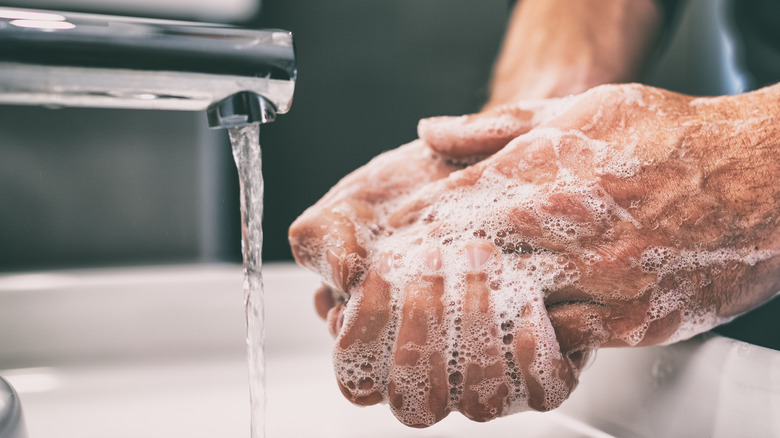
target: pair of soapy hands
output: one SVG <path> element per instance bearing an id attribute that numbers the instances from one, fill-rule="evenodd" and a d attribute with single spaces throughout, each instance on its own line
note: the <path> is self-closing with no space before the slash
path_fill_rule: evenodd
<path id="1" fill-rule="evenodd" d="M 778 111 L 764 112 L 780 90 L 777 86 L 741 96 L 697 99 L 642 85 L 601 86 L 577 96 L 500 106 L 476 115 L 421 120 L 418 130 L 421 139 L 379 156 L 341 181 L 292 225 L 290 236 L 296 260 L 321 274 L 327 283 L 317 292 L 316 305 L 336 338 L 335 357 L 338 382 L 346 398 L 363 405 L 386 401 L 402 422 L 417 426 L 434 424 L 454 409 L 479 422 L 523 409 L 548 410 L 556 407 L 570 394 L 589 353 L 599 347 L 663 344 L 698 334 L 765 301 L 780 288 L 778 247 Z"/>
<path id="2" fill-rule="evenodd" d="M 557 407 L 573 389 L 590 353 L 599 347 L 665 344 L 700 333 L 769 299 L 779 289 L 780 247 L 780 186 L 776 182 L 780 169 L 780 85 L 735 97 L 695 98 L 639 84 L 601 86 L 565 98 L 530 100 L 492 105 L 480 114 L 424 119 L 417 128 L 421 139 L 381 155 L 343 179 L 291 226 L 290 241 L 296 261 L 322 275 L 325 283 L 316 293 L 315 304 L 336 338 L 334 362 L 339 387 L 348 399 L 362 406 L 386 401 L 400 421 L 412 426 L 429 426 L 456 410 L 478 422 L 526 409 L 547 410 Z M 574 7 L 554 10 L 552 1 L 525 2 L 526 14 L 558 14 Z M 512 80 L 501 81 L 502 62 L 500 58 L 493 93 L 512 101 Z"/>

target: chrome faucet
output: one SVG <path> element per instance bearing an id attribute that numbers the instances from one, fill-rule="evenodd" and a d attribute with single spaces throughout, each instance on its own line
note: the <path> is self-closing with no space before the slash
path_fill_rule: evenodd
<path id="1" fill-rule="evenodd" d="M 221 25 L 0 7 L 0 104 L 34 105 L 53 107 L 79 107 L 206 111 L 210 128 L 224 128 L 274 121 L 277 114 L 286 113 L 291 106 L 296 78 L 295 56 L 292 33 L 281 30 L 251 30 Z M 0 378 L 0 438 L 26 438 L 19 401 L 9 384 Z"/>
<path id="2" fill-rule="evenodd" d="M 212 128 L 271 122 L 277 115 L 289 111 L 297 78 L 292 33 L 280 30 L 250 30 L 221 25 L 63 12 L 0 8 L 0 104 L 42 105 L 52 107 L 97 107 L 166 110 L 205 110 Z"/>

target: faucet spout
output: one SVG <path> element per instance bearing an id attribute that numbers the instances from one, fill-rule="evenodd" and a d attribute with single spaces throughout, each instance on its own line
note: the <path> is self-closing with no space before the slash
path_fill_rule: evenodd
<path id="1" fill-rule="evenodd" d="M 228 126 L 236 123 L 240 114 L 246 115 L 248 123 L 271 121 L 278 114 L 287 113 L 291 104 L 297 75 L 292 33 L 281 30 L 252 30 L 213 24 L 22 9 L 0 8 L 0 104 L 126 108 L 170 110 L 208 110 L 215 126 Z"/>
<path id="2" fill-rule="evenodd" d="M 252 92 L 245 91 L 233 95 L 219 102 L 210 105 L 206 110 L 208 119 L 209 128 L 224 128 L 240 126 L 256 123 L 262 124 L 275 121 L 276 117 L 277 111 L 273 104 L 265 98 Z"/>

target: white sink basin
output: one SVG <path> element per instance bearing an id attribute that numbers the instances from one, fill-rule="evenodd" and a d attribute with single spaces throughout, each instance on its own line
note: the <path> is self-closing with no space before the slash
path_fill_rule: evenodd
<path id="1" fill-rule="evenodd" d="M 0 276 L 0 374 L 15 386 L 21 399 L 30 438 L 63 437 L 249 437 L 249 413 L 240 266 L 194 266 L 57 272 Z M 550 413 L 523 413 L 487 423 L 473 423 L 454 413 L 437 425 L 424 430 L 410 429 L 398 423 L 385 405 L 359 409 L 343 399 L 335 383 L 330 364 L 331 337 L 313 311 L 312 294 L 318 283 L 316 277 L 288 263 L 265 267 L 268 382 L 267 437 L 489 437 L 724 436 L 780 436 L 780 353 L 719 337 L 701 338 L 668 347 L 600 351 L 596 363 L 583 374 L 581 385 L 561 409 Z"/>
<path id="2" fill-rule="evenodd" d="M 17 395 L 11 386 L 4 379 L 0 377 L 0 438 L 26 438 L 24 423 L 21 412 L 21 407 Z"/>

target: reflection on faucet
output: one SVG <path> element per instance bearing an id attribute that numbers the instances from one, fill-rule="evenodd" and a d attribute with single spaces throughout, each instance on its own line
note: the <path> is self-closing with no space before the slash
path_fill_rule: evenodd
<path id="1" fill-rule="evenodd" d="M 226 98 L 219 102 L 210 105 L 207 110 L 208 123 L 210 128 L 225 128 L 241 126 L 254 123 L 258 123 L 263 124 L 275 121 L 277 111 L 273 104 L 263 97 L 251 92 L 240 92 Z"/>
<path id="2" fill-rule="evenodd" d="M 296 77 L 293 40 L 290 32 L 278 30 L 249 30 L 219 25 L 85 14 L 0 8 L 0 104 L 127 108 L 173 110 L 208 110 L 211 127 L 223 127 L 246 123 L 265 123 L 288 111 L 291 104 Z"/>

